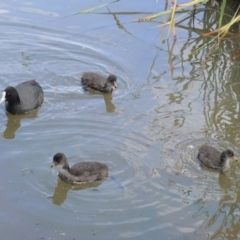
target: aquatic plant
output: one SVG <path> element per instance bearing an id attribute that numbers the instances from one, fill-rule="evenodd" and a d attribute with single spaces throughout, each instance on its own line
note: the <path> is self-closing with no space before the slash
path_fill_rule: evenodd
<path id="1" fill-rule="evenodd" d="M 207 33 L 203 33 L 202 36 L 204 36 L 217 35 L 218 39 L 225 37 L 231 27 L 236 23 L 240 21 L 240 15 L 238 15 L 239 8 L 240 4 L 237 8 L 237 9 L 229 22 L 223 25 L 222 26 L 223 18 L 224 16 L 227 3 L 227 0 L 222 0 L 220 3 L 214 0 L 193 0 L 188 3 L 181 4 L 177 5 L 177 0 L 173 0 L 172 2 L 173 6 L 172 5 L 171 9 L 167 10 L 168 6 L 168 0 L 166 0 L 166 2 L 165 11 L 161 12 L 142 18 L 137 19 L 137 21 L 142 22 L 150 21 L 156 18 L 161 17 L 165 15 L 169 15 L 168 21 L 162 24 L 162 26 L 166 25 L 170 25 L 169 31 L 170 33 L 170 29 L 172 29 L 174 38 L 176 39 L 177 37 L 175 29 L 175 23 L 181 19 L 184 15 L 188 14 L 190 18 L 191 17 L 194 17 L 197 8 L 200 7 L 210 1 L 212 6 L 215 5 L 219 6 L 220 4 L 220 13 L 218 21 L 218 28 Z M 175 16 L 178 14 L 178 17 Z M 230 0 L 228 3 L 231 2 Z"/>

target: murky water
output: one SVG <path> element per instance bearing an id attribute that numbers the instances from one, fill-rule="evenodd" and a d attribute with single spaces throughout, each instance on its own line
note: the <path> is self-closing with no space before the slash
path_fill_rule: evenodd
<path id="1" fill-rule="evenodd" d="M 149 13 L 164 9 L 164 3 L 153 1 L 119 1 L 86 15 L 73 15 L 82 10 L 103 4 L 98 1 L 58 1 L 58 4 L 51 4 L 47 1 L 21 1 L 0 2 L 0 51 L 0 69 L 1 75 L 0 90 L 9 85 L 14 85 L 26 80 L 35 79 L 42 85 L 45 96 L 44 104 L 38 111 L 22 116 L 14 116 L 5 113 L 4 106 L 0 105 L 1 136 L 0 201 L 0 230 L 2 239 L 127 239 L 239 239 L 240 199 L 240 163 L 233 163 L 230 172 L 223 174 L 202 169 L 196 160 L 196 154 L 200 145 L 208 143 L 222 150 L 229 147 L 239 156 L 239 100 L 240 86 L 238 82 L 239 64 L 237 60 L 232 60 L 238 46 L 237 40 L 222 45 L 221 52 L 207 57 L 203 50 L 190 56 L 188 54 L 205 42 L 198 38 L 198 32 L 184 27 L 189 25 L 182 23 L 177 28 L 178 39 L 175 44 L 172 39 L 162 42 L 161 30 L 157 21 L 150 23 L 139 23 L 132 21 Z M 60 150 L 68 156 L 70 164 L 85 160 L 98 160 L 108 165 L 110 170 L 110 178 L 102 182 L 72 186 L 58 180 L 57 171 L 50 168 L 53 155 Z M 81 74 L 85 71 L 93 71 L 106 75 L 113 72 L 118 78 L 118 89 L 111 95 L 84 92 L 80 84 Z M 195 27 L 203 29 L 201 22 L 197 22 Z"/>

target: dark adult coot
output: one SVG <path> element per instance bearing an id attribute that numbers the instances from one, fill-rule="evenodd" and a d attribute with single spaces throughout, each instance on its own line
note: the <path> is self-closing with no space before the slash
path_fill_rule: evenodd
<path id="1" fill-rule="evenodd" d="M 68 163 L 67 158 L 64 153 L 58 153 L 54 155 L 53 160 L 51 167 L 57 166 L 59 169 L 58 177 L 64 182 L 76 184 L 87 182 L 92 182 L 104 179 L 108 176 L 108 166 L 104 164 L 97 162 L 85 162 L 77 163 L 71 167 L 70 168 Z"/>
<path id="2" fill-rule="evenodd" d="M 15 87 L 10 86 L 5 89 L 2 94 L 2 99 L 1 97 L 0 103 L 6 101 L 5 108 L 6 106 L 6 111 L 10 113 L 15 115 L 18 114 L 22 114 L 30 112 L 35 109 L 36 109 L 41 106 L 41 105 L 43 101 L 43 91 L 40 85 L 34 80 L 32 80 L 21 83 Z"/>
<path id="3" fill-rule="evenodd" d="M 217 169 L 215 170 L 225 171 L 229 169 L 229 164 L 230 160 L 238 161 L 236 160 L 238 160 L 233 151 L 228 149 L 224 151 L 221 153 L 216 149 L 213 147 L 206 145 L 202 145 L 204 146 L 201 146 L 198 152 L 198 158 L 202 164 L 210 168 Z"/>
<path id="4" fill-rule="evenodd" d="M 117 82 L 116 84 L 117 78 L 116 76 L 112 74 L 110 75 L 106 78 L 96 73 L 91 72 L 87 72 L 85 73 L 84 73 L 81 79 L 83 85 L 85 90 L 88 90 L 88 88 L 95 89 L 93 90 L 99 91 L 105 93 L 112 93 L 112 92 L 116 87 L 117 89 Z"/>

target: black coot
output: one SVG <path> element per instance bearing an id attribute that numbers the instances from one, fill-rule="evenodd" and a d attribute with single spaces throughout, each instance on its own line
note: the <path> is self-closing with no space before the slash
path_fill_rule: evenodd
<path id="1" fill-rule="evenodd" d="M 234 154 L 234 152 L 233 151 L 228 149 L 228 150 L 223 151 L 222 153 L 218 151 L 218 150 L 211 146 L 206 145 L 202 145 L 204 146 L 201 146 L 198 152 L 198 158 L 202 164 L 210 168 L 217 169 L 215 170 L 225 171 L 229 169 L 229 164 L 230 160 L 238 161 L 236 160 L 238 160 Z"/>
<path id="2" fill-rule="evenodd" d="M 53 160 L 51 167 L 57 166 L 59 168 L 59 172 L 58 175 L 61 180 L 68 183 L 72 183 L 75 184 L 87 182 L 92 182 L 104 179 L 108 176 L 108 166 L 104 164 L 97 162 L 85 162 L 77 163 L 71 167 L 70 168 L 68 163 L 67 158 L 64 153 L 58 153 L 54 155 Z"/>
<path id="3" fill-rule="evenodd" d="M 2 99 L 1 97 L 0 103 L 6 101 L 5 108 L 6 106 L 6 111 L 10 113 L 15 115 L 18 114 L 22 114 L 30 112 L 35 109 L 36 109 L 41 106 L 41 105 L 43 101 L 43 91 L 40 85 L 34 80 L 32 80 L 21 83 L 15 87 L 10 86 L 5 89 L 2 94 Z"/>
<path id="4" fill-rule="evenodd" d="M 95 89 L 93 90 L 99 91 L 105 93 L 112 93 L 112 92 L 116 87 L 117 89 L 117 82 L 116 84 L 117 78 L 116 76 L 112 74 L 110 75 L 106 78 L 96 73 L 91 72 L 87 72 L 85 73 L 84 73 L 81 79 L 83 86 L 85 90 L 88 90 L 88 88 Z"/>

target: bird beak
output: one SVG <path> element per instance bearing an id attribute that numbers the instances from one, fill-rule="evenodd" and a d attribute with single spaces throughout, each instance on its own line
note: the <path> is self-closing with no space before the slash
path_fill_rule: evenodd
<path id="1" fill-rule="evenodd" d="M 113 83 L 113 85 L 116 89 L 117 88 L 117 84 L 115 80 Z"/>
<path id="2" fill-rule="evenodd" d="M 52 161 L 51 168 L 55 166 L 55 163 L 53 162 Z"/>
<path id="3" fill-rule="evenodd" d="M 232 159 L 234 160 L 232 161 L 238 161 L 238 158 L 234 155 Z"/>
<path id="4" fill-rule="evenodd" d="M 5 90 L 2 94 L 1 101 L 0 99 L 0 104 L 6 100 L 6 93 Z"/>

